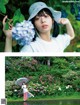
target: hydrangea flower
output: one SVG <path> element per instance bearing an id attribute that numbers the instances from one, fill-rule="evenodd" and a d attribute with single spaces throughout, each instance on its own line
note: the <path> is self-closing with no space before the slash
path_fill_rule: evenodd
<path id="1" fill-rule="evenodd" d="M 26 44 L 28 44 L 28 46 L 34 37 L 35 33 L 35 32 L 33 24 L 32 25 L 31 21 L 28 21 L 24 20 L 24 21 L 20 23 L 16 23 L 16 25 L 17 26 L 13 27 L 12 32 L 12 38 L 17 41 L 19 45 L 24 46 Z"/>

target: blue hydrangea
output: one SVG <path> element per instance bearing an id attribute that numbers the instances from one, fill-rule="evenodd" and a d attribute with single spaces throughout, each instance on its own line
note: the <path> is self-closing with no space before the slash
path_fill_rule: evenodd
<path id="1" fill-rule="evenodd" d="M 32 25 L 31 21 L 28 21 L 24 20 L 24 21 L 20 23 L 16 23 L 15 27 L 13 27 L 12 32 L 12 38 L 17 41 L 19 45 L 24 46 L 25 44 L 29 45 L 33 38 L 34 38 L 35 32 L 33 24 Z"/>

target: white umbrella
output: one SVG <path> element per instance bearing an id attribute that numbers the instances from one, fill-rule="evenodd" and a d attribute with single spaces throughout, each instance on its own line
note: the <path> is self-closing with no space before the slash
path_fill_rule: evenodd
<path id="1" fill-rule="evenodd" d="M 15 81 L 16 86 L 17 85 L 22 86 L 22 83 L 26 83 L 30 80 L 27 78 L 23 77 L 18 79 Z"/>

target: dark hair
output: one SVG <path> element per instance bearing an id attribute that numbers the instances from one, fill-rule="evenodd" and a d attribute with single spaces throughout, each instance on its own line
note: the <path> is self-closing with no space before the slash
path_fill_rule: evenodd
<path id="1" fill-rule="evenodd" d="M 59 26 L 57 22 L 55 21 L 54 20 L 53 30 L 52 37 L 57 37 L 59 33 Z M 52 19 L 53 20 L 54 19 L 50 10 L 46 8 L 43 9 L 37 14 L 38 16 L 45 15 L 44 12 L 49 15 Z M 34 25 L 35 18 L 35 17 L 31 19 L 33 20 L 31 20 L 33 24 Z M 35 37 L 33 38 L 33 42 L 37 36 L 36 35 L 35 33 Z M 34 26 L 34 27 L 35 27 L 36 26 Z"/>

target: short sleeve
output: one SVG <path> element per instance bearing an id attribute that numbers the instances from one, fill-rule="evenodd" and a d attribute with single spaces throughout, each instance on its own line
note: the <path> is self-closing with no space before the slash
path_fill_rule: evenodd
<path id="1" fill-rule="evenodd" d="M 70 35 L 66 34 L 62 35 L 59 35 L 58 38 L 57 38 L 60 43 L 60 44 L 63 50 L 64 49 L 70 44 Z"/>

